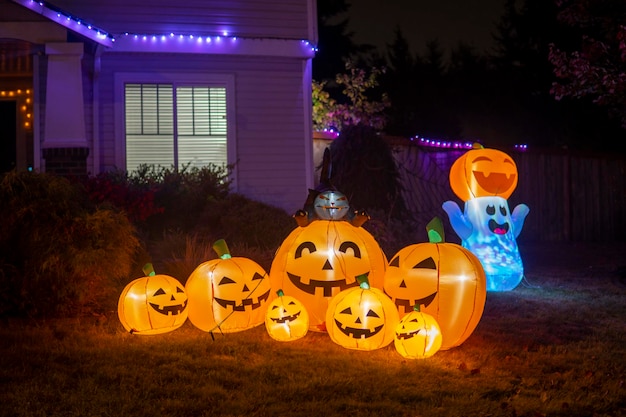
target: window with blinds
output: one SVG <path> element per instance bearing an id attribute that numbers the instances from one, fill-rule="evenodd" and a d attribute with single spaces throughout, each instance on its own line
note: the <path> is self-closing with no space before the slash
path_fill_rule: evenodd
<path id="1" fill-rule="evenodd" d="M 200 167 L 212 164 L 225 167 L 227 160 L 227 122 L 226 87 L 188 86 L 176 86 L 172 84 L 136 84 L 130 83 L 125 85 L 126 167 L 128 171 L 135 171 L 141 163 L 167 167 L 175 166 L 179 168 L 185 166 Z"/>

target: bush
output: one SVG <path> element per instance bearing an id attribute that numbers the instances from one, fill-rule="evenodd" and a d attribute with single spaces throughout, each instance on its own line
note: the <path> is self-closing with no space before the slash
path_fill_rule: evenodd
<path id="1" fill-rule="evenodd" d="M 0 300 L 0 314 L 16 316 L 53 316 L 97 313 L 110 309 L 112 300 L 117 300 L 119 283 L 130 271 L 139 242 L 135 234 L 135 230 L 125 215 L 115 210 L 98 208 L 91 203 L 82 188 L 70 183 L 67 179 L 46 174 L 12 172 L 3 175 L 0 181 L 0 213 L 5 223 L 0 230 L 0 278 L 2 282 L 3 296 Z"/>
<path id="2" fill-rule="evenodd" d="M 402 186 L 398 170 L 390 147 L 380 135 L 372 128 L 362 125 L 346 127 L 332 143 L 330 148 L 332 161 L 332 172 L 331 181 L 336 188 L 347 196 L 352 207 L 369 211 L 379 209 L 385 211 L 389 217 L 400 219 L 407 217 L 406 205 L 401 194 Z"/>

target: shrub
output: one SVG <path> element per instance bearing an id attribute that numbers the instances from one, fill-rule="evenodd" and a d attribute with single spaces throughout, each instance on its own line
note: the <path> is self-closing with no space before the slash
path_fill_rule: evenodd
<path id="1" fill-rule="evenodd" d="M 111 309 L 111 300 L 115 298 L 119 281 L 129 273 L 139 243 L 133 227 L 126 216 L 118 211 L 94 207 L 81 187 L 74 186 L 66 179 L 47 174 L 10 172 L 0 177 L 0 213 L 5 223 L 0 230 L 0 277 L 5 294 L 0 300 L 0 314 L 37 316 L 74 315 Z"/>
<path id="2" fill-rule="evenodd" d="M 390 147 L 380 135 L 372 128 L 362 125 L 346 127 L 330 146 L 332 161 L 332 171 L 331 182 L 343 193 L 347 196 L 351 206 L 357 209 L 373 210 L 378 209 L 385 211 L 390 217 L 397 218 L 407 217 L 407 210 L 401 193 L 402 187 L 398 170 Z"/>
<path id="3" fill-rule="evenodd" d="M 253 247 L 257 247 L 261 249 L 277 249 L 285 238 L 297 225 L 294 219 L 282 209 L 249 199 L 239 194 L 230 194 L 224 199 L 211 202 L 208 206 L 198 224 L 197 230 L 203 234 L 225 239 L 229 244 Z"/>
<path id="4" fill-rule="evenodd" d="M 138 171 L 131 174 L 128 179 L 130 185 L 147 187 L 154 190 L 155 205 L 163 209 L 140 225 L 149 236 L 153 237 L 162 235 L 166 230 L 179 229 L 185 232 L 193 231 L 202 213 L 210 202 L 223 199 L 228 195 L 231 181 L 227 176 L 231 167 L 220 167 L 212 164 L 204 167 L 184 167 L 180 169 L 158 167 L 143 165 Z"/>

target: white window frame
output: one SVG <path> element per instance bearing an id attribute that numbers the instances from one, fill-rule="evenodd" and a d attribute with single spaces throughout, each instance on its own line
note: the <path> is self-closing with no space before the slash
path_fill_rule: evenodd
<path id="1" fill-rule="evenodd" d="M 125 84 L 172 84 L 175 92 L 176 87 L 186 86 L 217 87 L 226 87 L 227 139 L 227 164 L 233 166 L 237 159 L 236 152 L 237 146 L 236 142 L 235 101 L 235 76 L 230 74 L 200 74 L 194 73 L 190 74 L 168 73 L 116 73 L 114 82 L 115 88 L 115 132 L 116 142 L 115 155 L 116 167 L 126 169 L 126 145 L 125 108 Z M 236 189 L 236 177 L 235 172 L 230 172 L 231 188 Z"/>

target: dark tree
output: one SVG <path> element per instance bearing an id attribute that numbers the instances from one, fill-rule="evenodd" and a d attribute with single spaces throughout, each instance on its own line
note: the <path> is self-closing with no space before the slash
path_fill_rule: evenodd
<path id="1" fill-rule="evenodd" d="M 607 109 L 610 115 L 620 120 L 622 128 L 626 129 L 626 2 L 622 0 L 561 0 L 557 2 L 561 7 L 558 16 L 559 21 L 581 32 L 574 40 L 574 44 L 551 43 L 549 57 L 558 80 L 553 83 L 551 91 L 558 101 L 564 98 L 591 98 L 594 103 Z"/>

